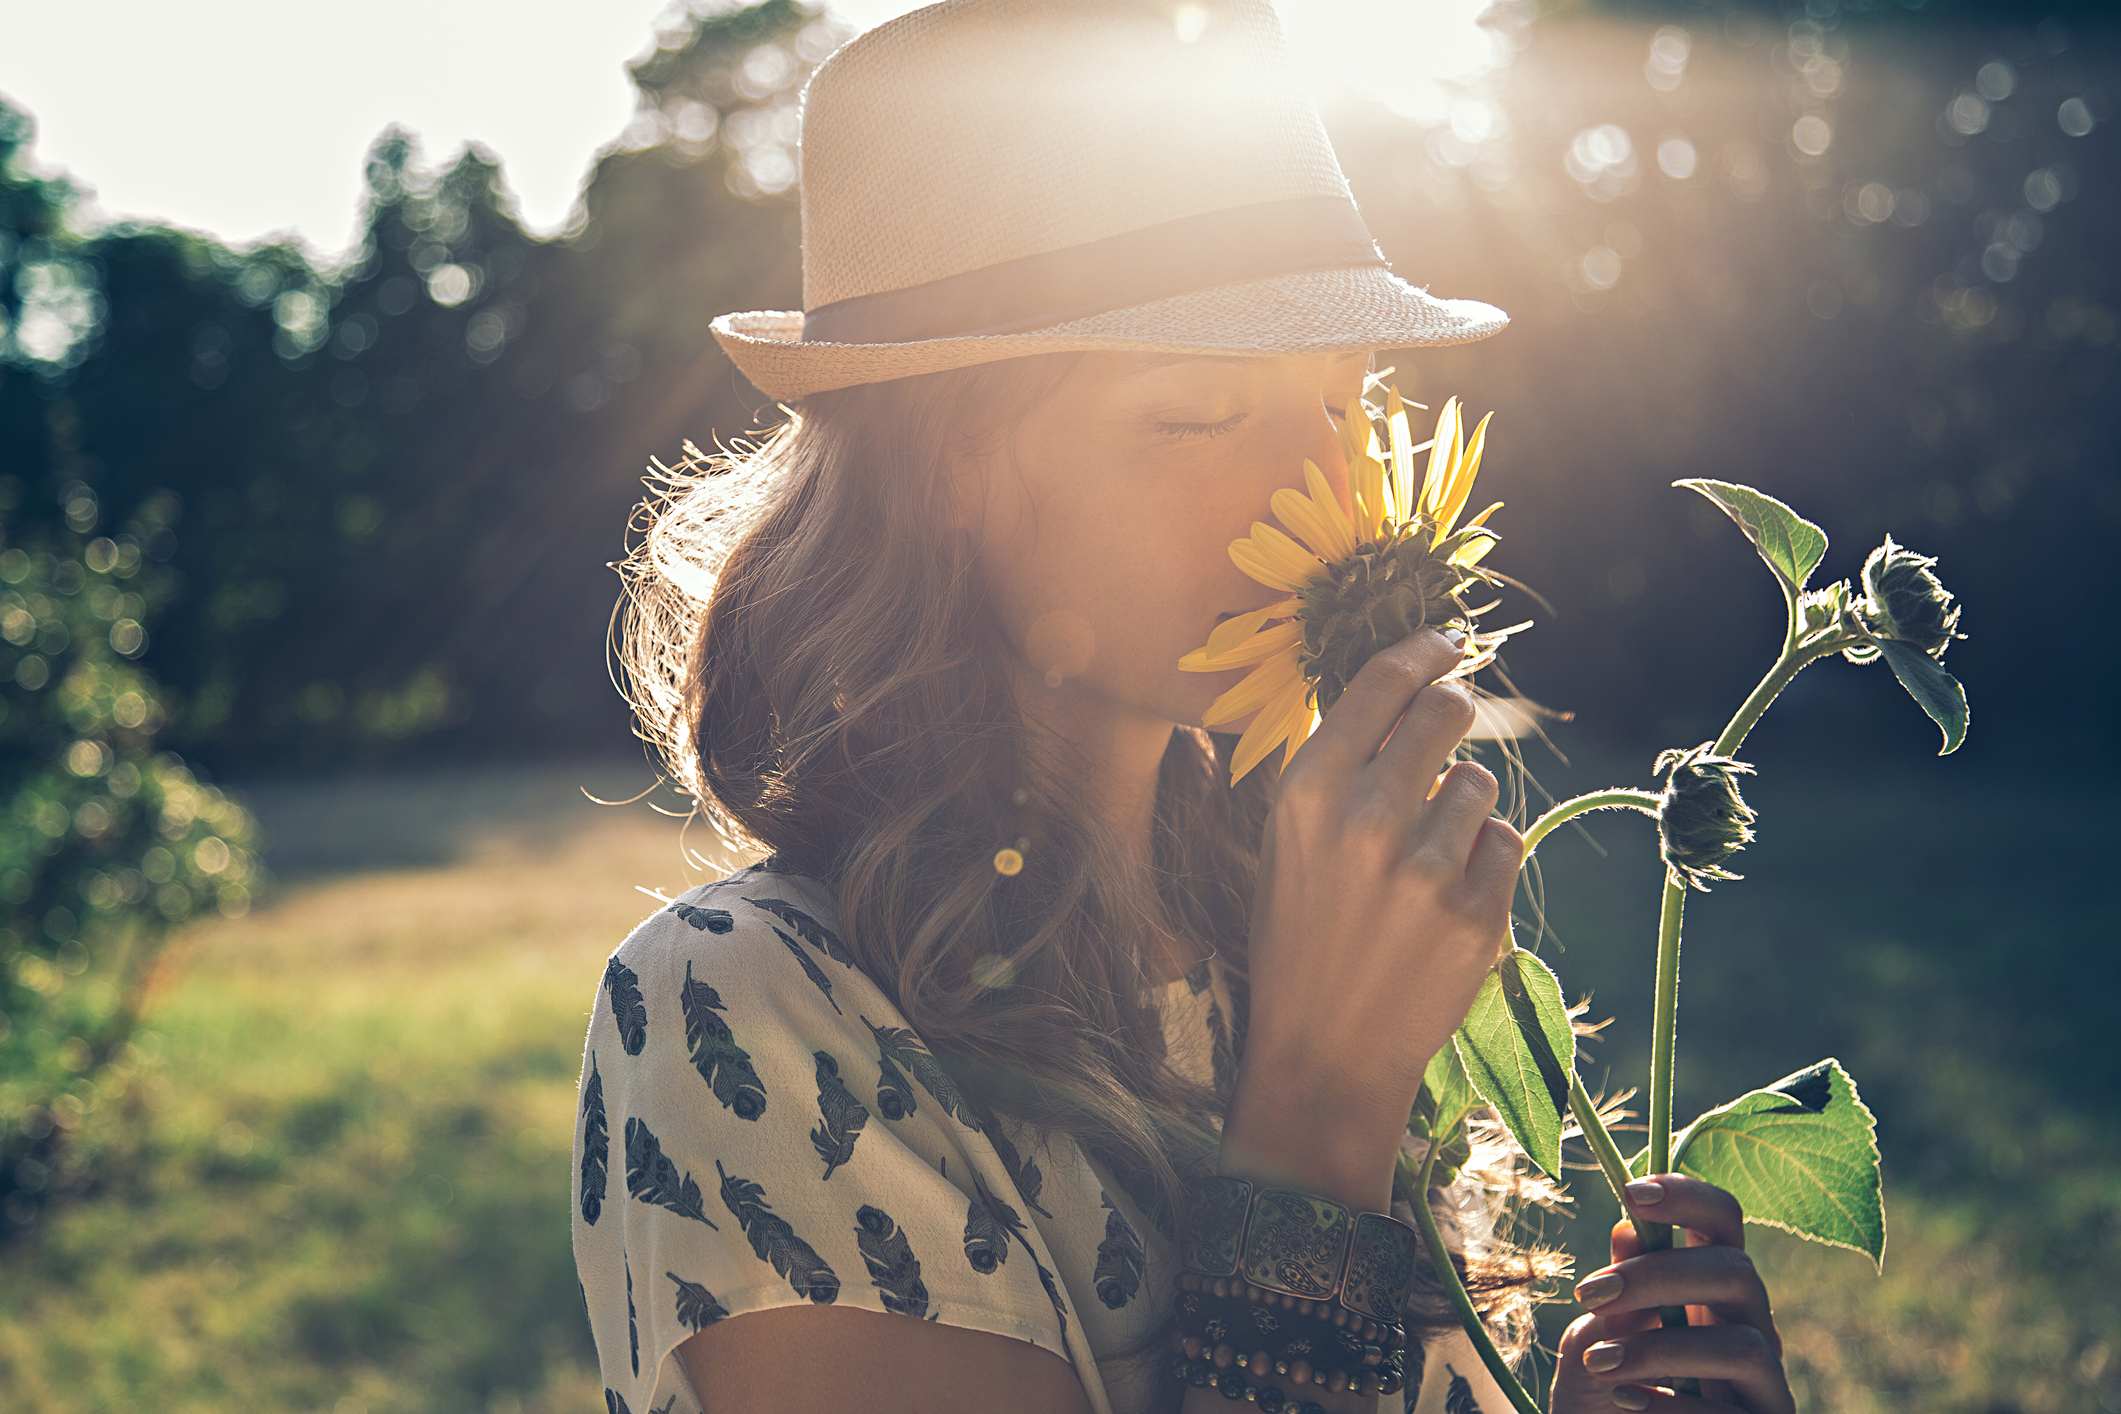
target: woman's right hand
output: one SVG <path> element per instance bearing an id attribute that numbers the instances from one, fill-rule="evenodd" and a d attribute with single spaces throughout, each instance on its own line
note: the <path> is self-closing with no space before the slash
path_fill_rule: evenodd
<path id="1" fill-rule="evenodd" d="M 1494 775 L 1475 763 L 1448 761 L 1475 717 L 1469 689 L 1441 679 L 1461 661 L 1461 644 L 1427 628 L 1374 656 L 1284 770 L 1262 847 L 1249 946 L 1250 1009 L 1245 1053 L 1225 1140 L 1225 1170 L 1248 1169 L 1345 1188 L 1366 1187 L 1365 1207 L 1389 1186 L 1390 1167 L 1427 1063 L 1463 1021 L 1487 973 L 1507 945 L 1509 912 L 1524 846 L 1518 831 L 1491 814 L 1499 793 Z"/>

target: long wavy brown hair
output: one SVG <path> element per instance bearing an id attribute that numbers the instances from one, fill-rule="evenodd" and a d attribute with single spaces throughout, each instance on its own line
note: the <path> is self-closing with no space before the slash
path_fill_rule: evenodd
<path id="1" fill-rule="evenodd" d="M 771 434 L 667 469 L 638 516 L 614 638 L 639 731 L 727 845 L 770 854 L 833 889 L 846 945 L 980 1108 L 1071 1136 L 1106 1167 L 1168 1234 L 1186 1180 L 1211 1164 L 1226 1096 L 1191 1080 L 1168 1061 L 1142 958 L 1154 917 L 1224 963 L 1234 1006 L 1232 1050 L 1243 1048 L 1246 930 L 1261 833 L 1276 776 L 1266 767 L 1233 789 L 1228 766 L 1235 738 L 1175 727 L 1161 763 L 1150 880 L 1091 824 L 1052 804 L 1067 793 L 1031 770 L 1036 750 L 1013 693 L 1015 649 L 991 613 L 951 470 L 960 455 L 993 455 L 1082 355 L 1054 353 L 811 395 Z M 1529 1336 L 1527 1286 L 1553 1263 L 1471 1233 L 1469 1278 L 1514 1346 Z M 1526 1192 L 1521 1170 L 1491 1141 L 1483 1188 L 1512 1200 Z M 1438 1299 L 1421 1301 L 1416 1320 L 1448 1325 L 1449 1309 Z M 1021 872 L 997 871 L 1000 849 L 1019 849 Z"/>

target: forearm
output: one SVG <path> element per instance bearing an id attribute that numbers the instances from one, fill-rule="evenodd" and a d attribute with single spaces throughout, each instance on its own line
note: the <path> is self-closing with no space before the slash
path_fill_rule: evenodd
<path id="1" fill-rule="evenodd" d="M 1260 1184 L 1296 1188 L 1333 1199 L 1356 1212 L 1389 1212 L 1392 1173 L 1409 1106 L 1382 1092 L 1366 1091 L 1310 1073 L 1302 1056 L 1257 1045 L 1248 1046 L 1223 1131 L 1219 1172 Z M 1290 1397 L 1291 1412 L 1313 1401 L 1332 1414 L 1375 1414 L 1380 1398 L 1299 1385 L 1270 1374 L 1262 1382 L 1277 1385 Z M 1185 1414 L 1199 1414 L 1226 1404 L 1221 1394 L 1209 1389 L 1188 1391 Z"/>

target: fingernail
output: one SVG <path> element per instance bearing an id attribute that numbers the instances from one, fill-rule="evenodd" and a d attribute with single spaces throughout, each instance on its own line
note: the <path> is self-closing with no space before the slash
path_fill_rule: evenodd
<path id="1" fill-rule="evenodd" d="M 1575 1299 L 1584 1307 L 1593 1308 L 1607 1303 L 1616 1298 L 1624 1289 L 1624 1279 L 1616 1272 L 1605 1272 L 1586 1279 L 1575 1288 Z"/>
<path id="2" fill-rule="evenodd" d="M 1650 1205 L 1660 1202 L 1665 1196 L 1665 1189 L 1661 1184 L 1653 1180 L 1644 1179 L 1631 1182 L 1625 1185 L 1625 1193 L 1631 1202 L 1643 1205 Z"/>
<path id="3" fill-rule="evenodd" d="M 1440 636 L 1453 648 L 1462 646 L 1466 638 L 1465 631 L 1453 627 L 1439 630 Z"/>
<path id="4" fill-rule="evenodd" d="M 1623 1343 L 1608 1341 L 1595 1344 L 1584 1352 L 1583 1361 L 1587 1369 L 1597 1374 L 1617 1369 L 1624 1361 L 1626 1353 Z"/>
<path id="5" fill-rule="evenodd" d="M 1614 1404 L 1621 1409 L 1632 1411 L 1643 1411 L 1649 1408 L 1649 1396 L 1646 1390 L 1632 1386 L 1621 1386 L 1614 1389 L 1612 1396 Z"/>

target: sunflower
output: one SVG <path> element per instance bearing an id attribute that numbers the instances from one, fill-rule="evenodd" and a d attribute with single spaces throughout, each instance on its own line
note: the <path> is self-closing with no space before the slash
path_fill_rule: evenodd
<path id="1" fill-rule="evenodd" d="M 1511 629 L 1481 634 L 1463 595 L 1476 582 L 1500 582 L 1478 564 L 1499 538 L 1486 524 L 1499 502 L 1459 525 L 1479 467 L 1490 413 L 1465 440 L 1460 402 L 1453 396 L 1439 414 L 1417 500 L 1414 481 L 1416 455 L 1406 407 L 1396 389 L 1388 389 L 1383 410 L 1384 445 L 1378 439 L 1379 411 L 1359 397 L 1349 401 L 1341 446 L 1353 489 L 1353 520 L 1315 463 L 1303 462 L 1307 494 L 1288 487 L 1275 491 L 1270 506 L 1287 531 L 1259 522 L 1229 547 L 1232 559 L 1249 577 L 1290 596 L 1216 626 L 1207 643 L 1179 660 L 1181 670 L 1213 673 L 1249 666 L 1253 671 L 1209 706 L 1203 725 L 1214 729 L 1257 713 L 1240 740 L 1233 762 L 1233 780 L 1240 779 L 1281 745 L 1286 763 L 1372 654 L 1424 626 L 1458 626 L 1467 632 L 1466 657 L 1450 676 L 1464 677 L 1489 664 Z"/>

